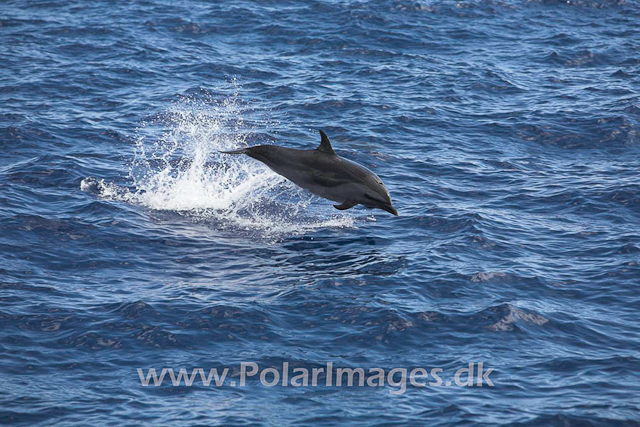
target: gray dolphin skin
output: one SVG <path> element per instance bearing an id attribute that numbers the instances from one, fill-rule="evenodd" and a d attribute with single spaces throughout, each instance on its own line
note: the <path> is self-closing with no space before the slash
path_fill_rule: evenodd
<path id="1" fill-rule="evenodd" d="M 345 210 L 360 204 L 371 209 L 375 208 L 384 210 L 394 215 L 398 215 L 397 210 L 393 207 L 389 193 L 378 176 L 363 166 L 339 156 L 335 153 L 326 134 L 320 129 L 321 143 L 317 149 L 305 150 L 292 149 L 273 145 L 263 145 L 230 151 L 220 151 L 226 154 L 245 154 L 263 163 L 278 174 L 283 176 L 300 187 L 307 190 L 316 195 L 340 203 L 334 207 L 340 210 Z"/>

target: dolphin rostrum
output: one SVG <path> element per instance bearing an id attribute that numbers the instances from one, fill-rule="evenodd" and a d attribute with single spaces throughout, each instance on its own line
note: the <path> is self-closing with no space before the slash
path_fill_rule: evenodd
<path id="1" fill-rule="evenodd" d="M 333 206 L 340 210 L 346 210 L 356 205 L 361 204 L 368 208 L 376 208 L 384 210 L 394 215 L 398 215 L 397 210 L 393 207 L 389 193 L 378 176 L 363 166 L 338 156 L 334 151 L 326 134 L 320 129 L 321 143 L 317 149 L 305 150 L 292 149 L 273 145 L 263 145 L 228 151 L 220 152 L 227 154 L 245 154 L 263 163 L 278 174 L 283 176 L 299 186 L 321 197 L 341 203 Z"/>

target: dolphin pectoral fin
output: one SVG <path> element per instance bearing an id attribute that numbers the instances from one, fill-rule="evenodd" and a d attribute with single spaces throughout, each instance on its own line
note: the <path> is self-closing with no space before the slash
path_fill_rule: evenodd
<path id="1" fill-rule="evenodd" d="M 339 210 L 345 210 L 349 209 L 358 204 L 357 202 L 350 201 L 346 201 L 339 205 L 334 205 L 335 208 Z"/>

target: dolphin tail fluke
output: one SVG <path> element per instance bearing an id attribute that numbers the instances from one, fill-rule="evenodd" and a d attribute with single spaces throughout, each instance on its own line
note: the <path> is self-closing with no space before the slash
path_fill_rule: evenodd
<path id="1" fill-rule="evenodd" d="M 248 153 L 248 149 L 246 148 L 242 149 L 241 149 L 226 151 L 219 151 L 219 153 L 228 154 L 244 154 Z"/>
<path id="2" fill-rule="evenodd" d="M 358 204 L 357 202 L 347 201 L 345 201 L 345 202 L 339 205 L 334 205 L 335 208 L 339 210 L 345 210 L 349 209 Z"/>

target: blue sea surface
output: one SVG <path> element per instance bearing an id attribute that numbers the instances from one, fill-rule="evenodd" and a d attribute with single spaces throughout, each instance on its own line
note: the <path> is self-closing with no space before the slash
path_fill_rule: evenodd
<path id="1" fill-rule="evenodd" d="M 635 0 L 326 0 L 200 1 L 138 0 L 117 1 L 3 0 L 0 13 L 0 422 L 15 425 L 345 425 L 640 425 L 640 4 Z M 318 128 L 327 132 L 338 154 L 369 167 L 385 182 L 400 216 L 358 206 L 345 212 L 293 185 L 253 159 L 217 152 L 262 143 L 309 150 L 319 144 Z M 256 374 L 240 386 L 242 362 L 270 370 L 267 381 L 294 369 L 362 368 L 368 381 L 373 368 L 407 370 L 441 368 L 443 384 L 421 387 L 410 382 L 338 386 L 333 372 L 315 386 L 267 385 Z M 220 370 L 230 368 L 222 385 L 170 383 L 142 385 L 150 369 Z M 456 384 L 454 374 L 471 363 L 493 370 L 482 387 Z"/>

